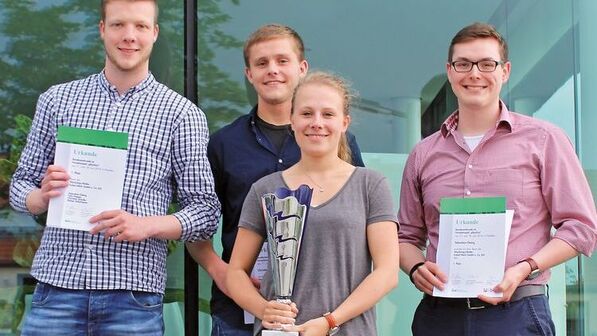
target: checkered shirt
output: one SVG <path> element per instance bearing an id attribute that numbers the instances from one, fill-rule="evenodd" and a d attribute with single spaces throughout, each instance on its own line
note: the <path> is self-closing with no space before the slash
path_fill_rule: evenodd
<path id="1" fill-rule="evenodd" d="M 175 193 L 181 210 L 173 214 L 182 224 L 181 241 L 207 240 L 216 232 L 220 209 L 206 152 L 209 134 L 205 115 L 194 104 L 157 81 L 151 74 L 138 85 L 119 95 L 115 87 L 109 84 L 103 72 L 80 80 L 54 86 L 40 96 L 31 130 L 11 184 L 10 195 L 11 204 L 16 210 L 26 212 L 26 197 L 34 188 L 39 188 L 46 169 L 53 162 L 57 129 L 61 125 L 129 133 L 129 143 L 122 204 L 122 209 L 137 216 L 150 216 L 165 215 Z M 105 239 L 103 234 L 92 235 L 88 232 L 46 227 L 31 270 L 32 275 L 40 281 L 63 288 L 109 290 L 120 289 L 164 293 L 166 278 L 166 264 L 167 248 L 165 240 L 153 238 L 134 243 L 126 242 L 118 243 Z"/>

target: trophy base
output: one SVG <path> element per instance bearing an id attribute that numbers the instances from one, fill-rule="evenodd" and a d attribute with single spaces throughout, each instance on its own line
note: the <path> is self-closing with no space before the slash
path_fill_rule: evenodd
<path id="1" fill-rule="evenodd" d="M 299 336 L 299 333 L 297 332 L 291 332 L 272 330 L 263 330 L 261 333 L 262 336 Z"/>

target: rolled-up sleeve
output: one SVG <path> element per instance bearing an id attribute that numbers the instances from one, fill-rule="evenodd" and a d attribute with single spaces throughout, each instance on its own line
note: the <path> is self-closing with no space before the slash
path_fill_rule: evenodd
<path id="1" fill-rule="evenodd" d="M 30 192 L 40 187 L 44 175 L 47 168 L 52 161 L 55 149 L 55 138 L 56 126 L 53 105 L 54 90 L 51 88 L 41 95 L 38 100 L 34 117 L 31 128 L 28 135 L 26 144 L 22 152 L 16 169 L 11 180 L 9 201 L 11 206 L 17 211 L 22 212 L 28 212 L 26 204 L 26 199 Z"/>
<path id="2" fill-rule="evenodd" d="M 554 127 L 546 136 L 541 176 L 542 186 L 542 191 L 546 205 L 550 211 L 553 225 L 557 230 L 554 237 L 565 241 L 580 253 L 590 256 L 594 249 L 597 239 L 597 218 L 593 196 L 579 161 L 567 136 L 560 130 Z"/>
<path id="3" fill-rule="evenodd" d="M 173 215 L 180 221 L 182 228 L 181 240 L 190 242 L 198 240 L 206 240 L 211 238 L 217 230 L 220 213 L 220 205 L 214 189 L 214 182 L 212 172 L 206 154 L 209 135 L 206 117 L 202 111 L 193 106 L 177 127 L 172 148 L 173 170 L 177 188 L 177 196 L 181 209 Z"/>
<path id="4" fill-rule="evenodd" d="M 422 249 L 426 246 L 427 230 L 425 223 L 422 200 L 421 189 L 419 183 L 417 163 L 417 146 L 409 156 L 407 160 L 403 174 L 400 195 L 400 202 L 398 216 L 398 220 L 400 224 L 399 235 L 400 243 L 410 243 Z"/>

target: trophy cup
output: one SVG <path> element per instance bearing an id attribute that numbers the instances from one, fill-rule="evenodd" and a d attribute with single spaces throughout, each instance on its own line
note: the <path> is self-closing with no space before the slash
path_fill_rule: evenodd
<path id="1" fill-rule="evenodd" d="M 269 257 L 276 300 L 283 303 L 290 304 L 292 296 L 301 243 L 305 227 L 313 190 L 306 185 L 301 185 L 297 190 L 291 190 L 284 188 L 279 188 L 273 193 L 264 194 L 261 198 L 265 221 L 269 250 Z M 286 332 L 278 330 L 262 330 L 262 336 L 298 336 L 298 332 Z"/>

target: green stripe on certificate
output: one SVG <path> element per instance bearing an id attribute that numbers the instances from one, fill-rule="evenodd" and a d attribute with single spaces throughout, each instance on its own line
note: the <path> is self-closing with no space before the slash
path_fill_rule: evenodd
<path id="1" fill-rule="evenodd" d="M 128 133 L 79 128 L 64 126 L 59 126 L 58 130 L 57 141 L 59 142 L 94 146 L 127 150 L 128 146 Z"/>
<path id="2" fill-rule="evenodd" d="M 474 198 L 442 198 L 440 202 L 440 213 L 445 214 L 467 214 L 500 213 L 504 213 L 506 210 L 506 197 L 476 197 Z"/>

